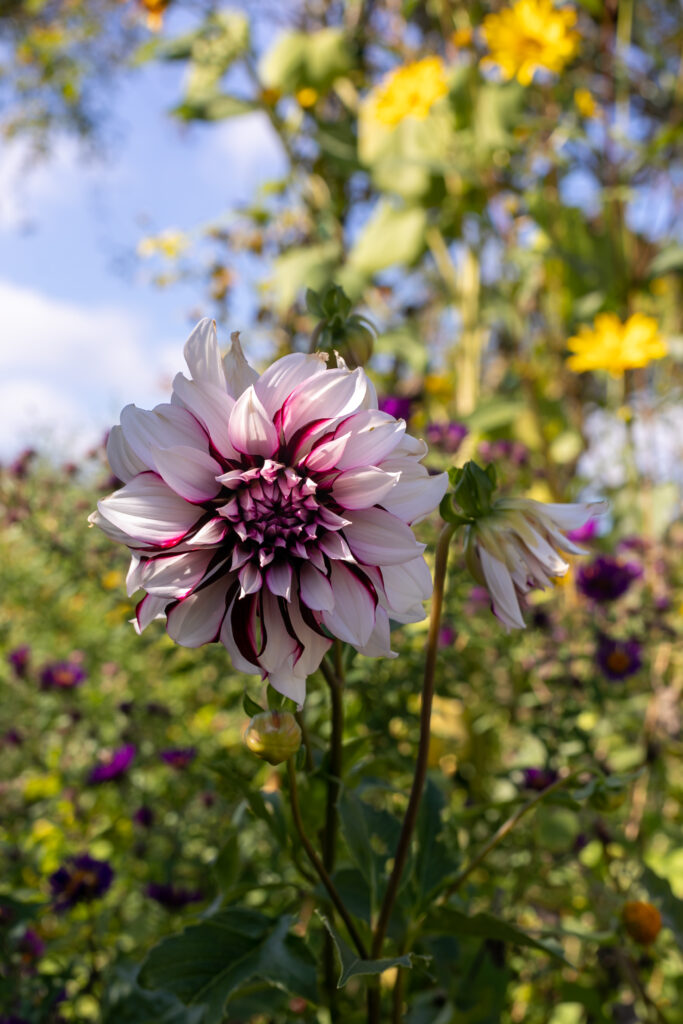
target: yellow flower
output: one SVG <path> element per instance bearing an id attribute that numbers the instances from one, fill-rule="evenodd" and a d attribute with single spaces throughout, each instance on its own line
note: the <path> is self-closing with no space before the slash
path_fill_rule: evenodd
<path id="1" fill-rule="evenodd" d="M 463 27 L 453 31 L 451 38 L 452 43 L 458 48 L 467 48 L 472 43 L 473 33 L 471 27 Z"/>
<path id="2" fill-rule="evenodd" d="M 667 347 L 660 335 L 656 319 L 637 312 L 624 322 L 614 313 L 605 313 L 597 316 L 592 327 L 581 326 L 577 335 L 570 338 L 567 344 L 568 349 L 575 354 L 566 361 L 569 369 L 578 373 L 603 369 L 618 379 L 628 369 L 646 367 L 650 361 L 664 357 L 667 353 Z"/>
<path id="3" fill-rule="evenodd" d="M 575 105 L 582 117 L 589 119 L 594 117 L 597 109 L 597 105 L 591 92 L 587 89 L 581 88 L 574 91 L 574 101 Z"/>
<path id="4" fill-rule="evenodd" d="M 366 110 L 376 120 L 391 127 L 395 126 L 408 117 L 423 119 L 427 116 L 433 104 L 448 93 L 448 84 L 445 66 L 439 57 L 434 56 L 400 67 L 386 75 L 376 88 L 371 91 L 366 101 Z"/>
<path id="5" fill-rule="evenodd" d="M 482 30 L 485 41 L 490 51 L 490 57 L 484 58 L 482 66 L 497 66 L 506 80 L 516 77 L 522 85 L 530 85 L 537 70 L 559 73 L 577 52 L 580 37 L 573 29 L 576 19 L 576 11 L 570 7 L 556 8 L 551 0 L 519 0 L 510 7 L 503 9 L 500 13 L 488 15 L 483 21 Z"/>
<path id="6" fill-rule="evenodd" d="M 297 91 L 296 98 L 300 106 L 304 108 L 309 108 L 315 105 L 318 98 L 318 91 L 311 87 L 305 87 Z"/>

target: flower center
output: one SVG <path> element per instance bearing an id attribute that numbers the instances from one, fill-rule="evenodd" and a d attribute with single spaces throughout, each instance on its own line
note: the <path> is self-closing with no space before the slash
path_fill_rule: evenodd
<path id="1" fill-rule="evenodd" d="M 630 665 L 630 659 L 627 653 L 621 650 L 614 650 L 607 656 L 607 664 L 610 670 L 616 672 L 624 672 Z"/>
<path id="2" fill-rule="evenodd" d="M 227 503 L 218 509 L 219 514 L 231 522 L 234 531 L 243 543 L 251 543 L 267 550 L 273 555 L 276 548 L 293 548 L 316 536 L 319 507 L 315 497 L 317 486 L 315 482 L 291 468 L 267 459 L 263 466 L 227 474 L 223 481 L 225 486 L 232 494 Z"/>

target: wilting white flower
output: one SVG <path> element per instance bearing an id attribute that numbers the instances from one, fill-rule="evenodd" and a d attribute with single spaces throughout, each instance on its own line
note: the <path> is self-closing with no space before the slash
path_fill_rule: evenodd
<path id="1" fill-rule="evenodd" d="M 491 511 L 466 527 L 466 558 L 471 574 L 489 590 L 495 615 L 507 628 L 525 628 L 518 598 L 534 588 L 552 586 L 552 577 L 564 577 L 570 566 L 560 553 L 585 554 L 583 550 L 565 536 L 565 531 L 576 530 L 594 516 L 606 511 L 607 503 L 548 504 L 525 498 L 503 498 L 493 503 Z"/>
<path id="2" fill-rule="evenodd" d="M 165 616 L 170 637 L 189 648 L 220 640 L 238 670 L 261 674 L 279 692 L 302 704 L 307 676 L 316 669 L 335 636 L 370 656 L 390 655 L 389 618 L 406 623 L 424 618 L 423 602 L 431 593 L 431 577 L 410 525 L 436 508 L 448 485 L 445 475 L 430 477 L 421 462 L 427 446 L 405 433 L 406 423 L 378 410 L 375 390 L 362 369 L 329 368 L 321 355 L 292 354 L 278 360 L 260 376 L 246 363 L 236 334 L 229 354 L 221 361 L 214 322 L 204 319 L 193 331 L 184 349 L 191 380 L 179 373 L 174 380 L 171 402 L 147 411 L 128 405 L 108 437 L 107 454 L 113 471 L 126 485 L 99 503 L 90 520 L 132 552 L 127 591 L 147 591 L 136 610 L 137 628 L 142 631 L 154 618 Z"/>

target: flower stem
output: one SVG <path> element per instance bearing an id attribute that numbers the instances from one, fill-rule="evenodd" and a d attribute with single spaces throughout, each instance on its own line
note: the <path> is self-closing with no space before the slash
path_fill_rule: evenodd
<path id="1" fill-rule="evenodd" d="M 338 815 L 337 806 L 342 774 L 344 716 L 343 699 L 344 674 L 341 653 L 341 643 L 337 640 L 334 645 L 334 671 L 323 661 L 323 674 L 330 690 L 331 710 L 331 731 L 325 821 L 322 845 L 323 863 L 326 870 L 331 874 L 334 868 L 338 825 Z M 331 936 L 326 930 L 324 941 L 324 970 L 325 982 L 329 997 L 330 1010 L 334 1020 L 337 991 L 336 982 L 335 952 Z"/>
<path id="2" fill-rule="evenodd" d="M 346 925 L 350 937 L 360 956 L 366 960 L 368 954 L 365 946 L 337 890 L 324 865 L 312 845 L 306 833 L 301 815 L 294 759 L 290 758 L 287 762 L 287 766 L 292 814 L 296 830 L 302 845 L 313 867 L 326 889 L 332 902 Z"/>
<path id="3" fill-rule="evenodd" d="M 427 772 L 430 735 L 430 726 L 439 631 L 440 625 L 450 544 L 456 527 L 447 523 L 441 532 L 436 549 L 433 597 L 425 661 L 420 724 L 420 736 L 415 770 L 411 791 L 391 872 L 374 932 L 371 950 L 371 958 L 379 958 L 410 847 Z"/>

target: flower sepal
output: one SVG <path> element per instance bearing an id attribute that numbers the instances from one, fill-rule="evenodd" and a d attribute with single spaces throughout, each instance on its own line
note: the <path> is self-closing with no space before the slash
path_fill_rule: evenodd
<path id="1" fill-rule="evenodd" d="M 320 294 L 309 288 L 306 293 L 306 303 L 309 313 L 319 320 L 312 334 L 311 347 L 328 354 L 333 358 L 340 356 L 346 365 L 352 369 L 365 365 L 372 356 L 376 331 L 371 322 L 363 316 L 352 312 L 352 303 L 341 287 L 329 283 Z"/>
<path id="2" fill-rule="evenodd" d="M 464 514 L 467 522 L 490 514 L 492 506 L 492 499 L 496 486 L 496 473 L 495 468 L 492 464 L 483 469 L 475 462 L 470 460 L 461 468 L 449 470 L 449 478 L 453 488 L 453 498 Z"/>

